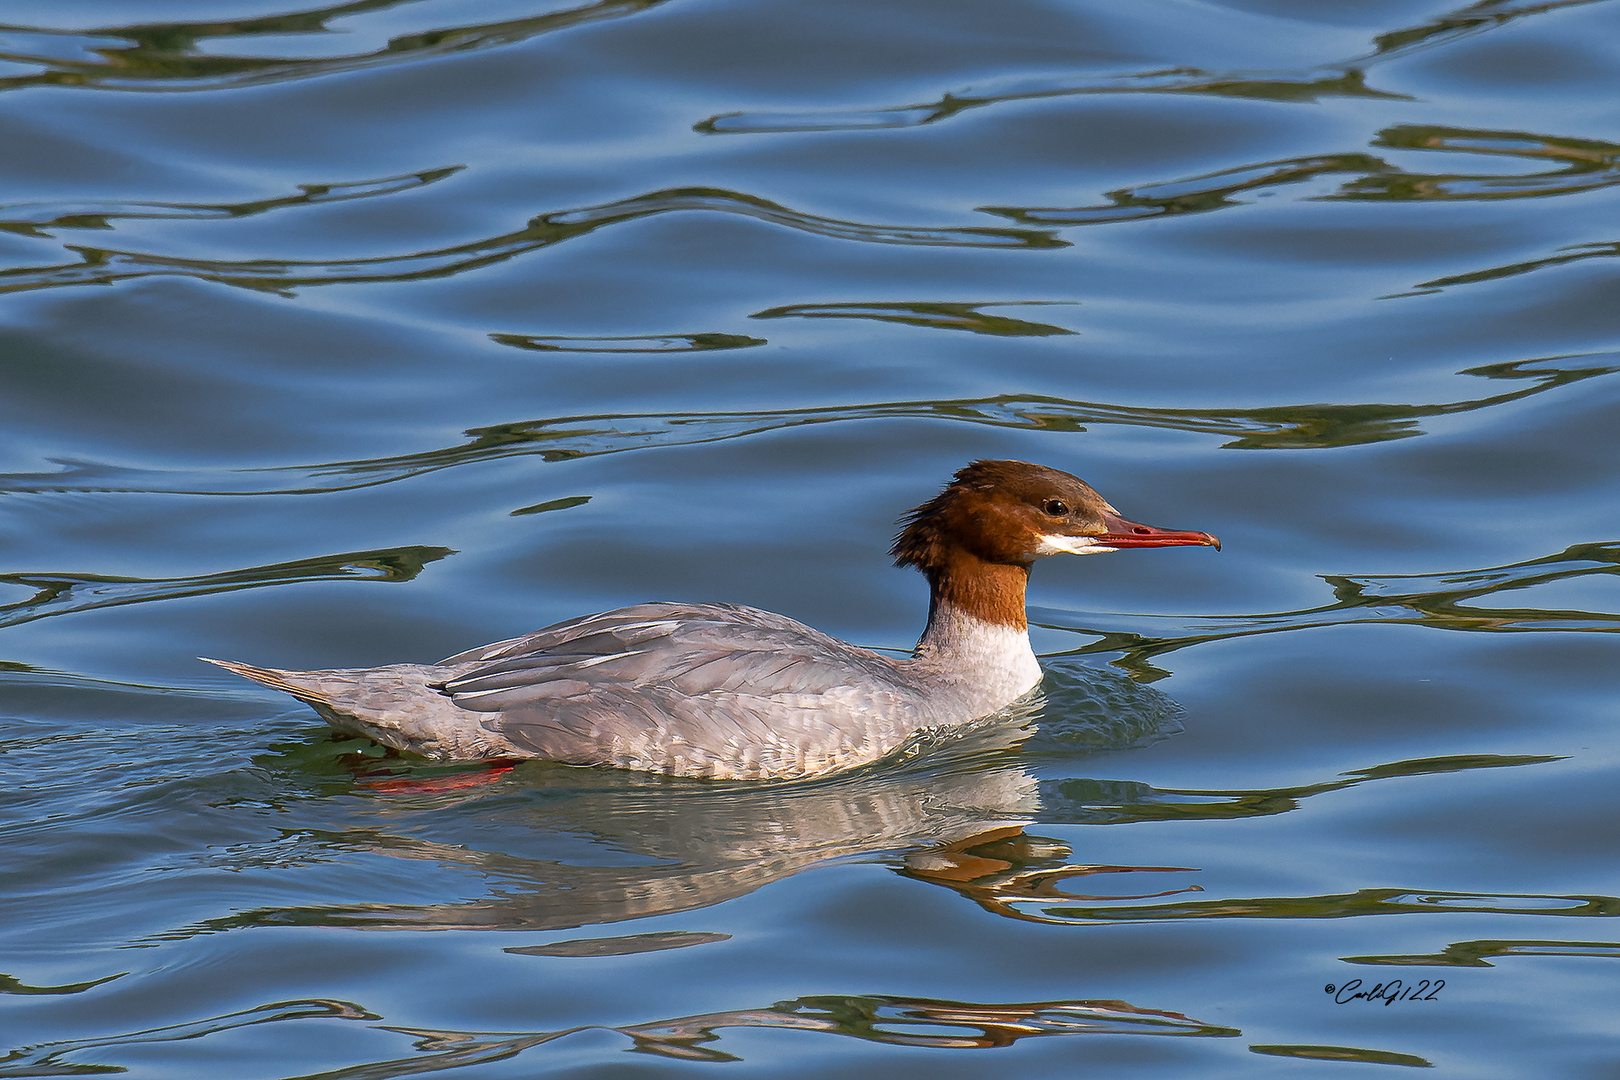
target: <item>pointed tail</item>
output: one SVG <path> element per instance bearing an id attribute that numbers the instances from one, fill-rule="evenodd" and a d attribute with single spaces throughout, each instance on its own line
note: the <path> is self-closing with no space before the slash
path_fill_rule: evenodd
<path id="1" fill-rule="evenodd" d="M 310 680 L 311 673 L 287 671 L 259 667 L 239 662 L 222 660 L 205 657 L 197 658 L 224 668 L 243 677 L 289 694 L 308 703 L 325 702 L 325 698 L 316 686 L 299 681 L 300 677 Z"/>

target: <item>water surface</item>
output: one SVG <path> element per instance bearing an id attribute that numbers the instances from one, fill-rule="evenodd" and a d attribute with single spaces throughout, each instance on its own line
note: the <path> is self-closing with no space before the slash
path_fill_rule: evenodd
<path id="1" fill-rule="evenodd" d="M 1617 434 L 1620 7 L 1607 0 L 1473 3 L 1055 3 L 364 0 L 329 6 L 63 0 L 11 9 L 0 32 L 0 270 L 0 939 L 0 1076 L 665 1076 L 720 1066 L 771 1076 L 1366 1076 L 1374 1065 L 1470 1078 L 1611 1075 L 1620 938 L 1616 816 Z M 328 733 L 306 708 L 195 661 L 206 654 L 294 668 L 426 661 L 575 615 L 654 598 L 758 605 L 872 647 L 909 648 L 927 610 L 923 583 L 883 557 L 895 517 L 974 457 L 1020 457 L 1080 473 L 1133 518 L 1220 534 L 1226 546 L 1042 563 L 1030 599 L 1048 690 L 1032 731 L 992 724 L 878 767 L 805 785 L 704 784 L 571 768 L 431 765 Z"/>

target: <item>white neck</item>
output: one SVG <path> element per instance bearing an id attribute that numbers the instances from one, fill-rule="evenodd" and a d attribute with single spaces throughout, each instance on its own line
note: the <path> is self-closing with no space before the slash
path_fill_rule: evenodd
<path id="1" fill-rule="evenodd" d="M 993 712 L 1021 696 L 1040 682 L 1042 674 L 1025 629 L 990 622 L 967 613 L 945 601 L 936 601 L 926 628 L 909 663 L 936 678 L 959 685 L 983 706 L 984 713 Z"/>

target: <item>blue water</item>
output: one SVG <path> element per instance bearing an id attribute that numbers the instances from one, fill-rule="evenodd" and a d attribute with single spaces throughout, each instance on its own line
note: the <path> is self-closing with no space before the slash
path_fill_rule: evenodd
<path id="1" fill-rule="evenodd" d="M 1620 952 L 1617 704 L 1620 164 L 1620 6 L 1608 0 L 1439 4 L 1268 2 L 791 2 L 363 0 L 316 11 L 273 0 L 57 0 L 8 7 L 0 38 L 0 1078 L 117 1072 L 134 1077 L 660 1076 L 716 1070 L 773 1076 L 1360 1076 L 1410 1066 L 1453 1077 L 1613 1076 Z M 927 611 L 922 581 L 883 556 L 897 516 L 980 457 L 1031 459 L 1083 475 L 1132 518 L 1218 534 L 1226 545 L 1041 563 L 1030 596 L 1048 694 L 1028 740 L 995 725 L 923 746 L 909 759 L 807 785 L 718 785 L 528 763 L 512 769 L 427 764 L 329 733 L 306 708 L 195 661 L 200 654 L 293 668 L 426 661 L 573 616 L 654 598 L 750 603 L 872 647 L 909 648 Z"/>

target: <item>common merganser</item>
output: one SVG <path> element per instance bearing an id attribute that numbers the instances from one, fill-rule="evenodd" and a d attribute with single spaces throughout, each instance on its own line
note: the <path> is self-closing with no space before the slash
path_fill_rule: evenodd
<path id="1" fill-rule="evenodd" d="M 793 779 L 817 776 L 877 761 L 923 730 L 944 728 L 991 715 L 1033 691 L 1042 677 L 1026 631 L 1025 592 L 1032 562 L 1057 553 L 1088 554 L 1135 547 L 1221 544 L 1208 533 L 1159 529 L 1126 521 L 1086 483 L 1062 471 L 1020 461 L 980 460 L 962 469 L 940 494 L 904 516 L 891 550 L 898 566 L 916 566 L 928 578 L 932 596 L 927 625 L 911 657 L 897 659 L 838 640 L 781 615 L 730 604 L 647 603 L 569 621 L 449 657 L 434 665 L 401 664 L 371 669 L 288 671 L 208 660 L 308 703 L 334 727 L 402 750 L 441 759 L 531 758 L 713 779 Z"/>

